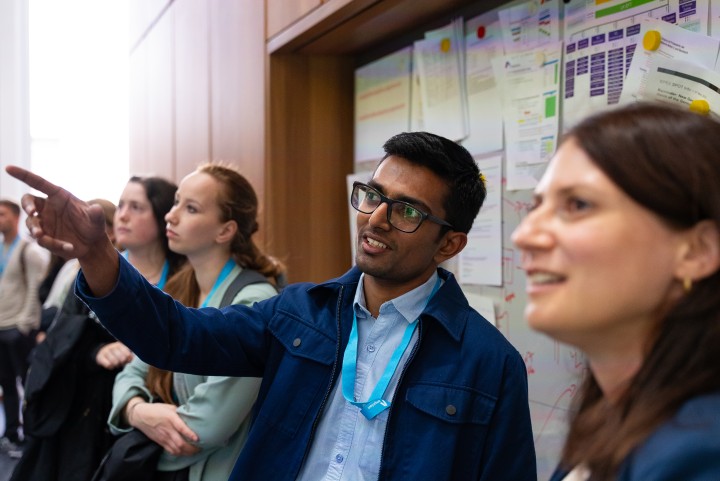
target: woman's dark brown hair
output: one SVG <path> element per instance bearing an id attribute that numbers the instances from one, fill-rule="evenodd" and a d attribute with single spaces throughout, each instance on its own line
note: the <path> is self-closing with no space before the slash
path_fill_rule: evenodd
<path id="1" fill-rule="evenodd" d="M 163 249 L 170 268 L 169 275 L 175 273 L 185 262 L 185 256 L 175 253 L 169 249 L 166 227 L 165 216 L 173 206 L 177 185 L 161 177 L 155 176 L 132 176 L 127 183 L 136 183 L 141 185 L 151 206 Z"/>
<path id="2" fill-rule="evenodd" d="M 662 423 L 672 417 L 683 403 L 693 397 L 720 389 L 720 275 L 717 271 L 708 277 L 696 280 L 691 291 L 674 304 L 658 322 L 654 338 L 648 343 L 643 364 L 617 400 L 607 402 L 590 370 L 574 402 L 574 414 L 562 456 L 562 463 L 567 469 L 582 462 L 591 470 L 593 481 L 614 479 L 624 459 Z M 568 132 L 565 139 L 573 139 L 605 174 L 630 197 L 674 228 L 687 229 L 704 220 L 710 220 L 720 227 L 720 123 L 687 110 L 663 105 L 639 103 L 589 117 Z"/>

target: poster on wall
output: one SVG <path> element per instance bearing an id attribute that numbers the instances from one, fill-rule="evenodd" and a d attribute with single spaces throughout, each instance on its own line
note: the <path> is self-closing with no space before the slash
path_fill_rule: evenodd
<path id="1" fill-rule="evenodd" d="M 542 175 L 548 162 L 556 149 L 559 124 L 560 74 L 562 51 L 561 43 L 557 42 L 536 49 L 507 55 L 502 58 L 494 60 L 493 65 L 496 75 L 501 81 L 501 90 L 504 124 L 507 190 L 533 189 Z"/>
<path id="2" fill-rule="evenodd" d="M 709 0 L 571 0 L 565 4 L 564 38 L 565 42 L 564 75 L 563 130 L 567 130 L 588 114 L 609 108 L 619 103 L 625 84 L 625 78 L 641 39 L 641 24 L 646 18 L 677 25 L 689 31 L 707 35 L 709 20 Z"/>
<path id="3" fill-rule="evenodd" d="M 410 110 L 410 77 L 412 58 L 412 47 L 407 47 L 355 70 L 355 144 L 354 159 L 356 165 L 379 160 L 382 153 L 382 146 L 390 135 L 408 130 Z"/>

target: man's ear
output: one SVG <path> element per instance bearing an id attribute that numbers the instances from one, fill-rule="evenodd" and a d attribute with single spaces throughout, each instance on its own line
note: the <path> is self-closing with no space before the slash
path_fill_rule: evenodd
<path id="1" fill-rule="evenodd" d="M 238 228 L 236 221 L 231 220 L 224 223 L 221 228 L 216 238 L 216 242 L 220 244 L 232 241 L 233 237 L 237 234 Z"/>
<path id="2" fill-rule="evenodd" d="M 715 221 L 705 220 L 698 223 L 687 232 L 686 239 L 676 271 L 676 275 L 682 283 L 687 280 L 698 281 L 715 273 L 720 267 L 720 231 Z"/>
<path id="3" fill-rule="evenodd" d="M 438 265 L 460 253 L 463 250 L 467 243 L 467 234 L 455 231 L 448 231 L 443 237 L 434 258 Z"/>

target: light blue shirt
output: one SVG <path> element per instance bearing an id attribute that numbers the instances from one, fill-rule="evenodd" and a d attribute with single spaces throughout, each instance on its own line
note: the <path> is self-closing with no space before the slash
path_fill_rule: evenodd
<path id="1" fill-rule="evenodd" d="M 346 401 L 342 393 L 342 373 L 333 389 L 313 439 L 313 443 L 297 479 L 302 481 L 337 480 L 378 480 L 383 443 L 389 413 L 393 406 L 370 421 L 360 413 L 360 409 Z M 400 343 L 408 323 L 414 322 L 422 312 L 438 278 L 435 272 L 424 284 L 405 294 L 382 305 L 376 320 L 365 307 L 364 288 L 364 273 L 360 278 L 356 292 L 353 307 L 357 318 L 358 338 L 356 379 L 354 392 L 356 400 L 366 401 L 381 377 L 394 351 Z M 383 398 L 394 403 L 394 394 L 407 361 L 417 342 L 418 331 L 416 330 L 398 365 Z"/>

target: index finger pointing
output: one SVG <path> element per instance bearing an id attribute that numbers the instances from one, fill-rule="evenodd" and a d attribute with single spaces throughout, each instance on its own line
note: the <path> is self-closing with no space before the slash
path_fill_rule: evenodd
<path id="1" fill-rule="evenodd" d="M 23 168 L 9 164 L 5 169 L 8 174 L 23 182 L 29 186 L 47 195 L 50 195 L 60 190 L 60 187 L 33 173 Z"/>

